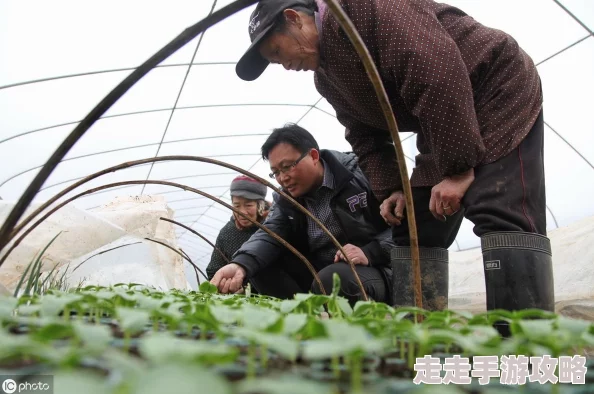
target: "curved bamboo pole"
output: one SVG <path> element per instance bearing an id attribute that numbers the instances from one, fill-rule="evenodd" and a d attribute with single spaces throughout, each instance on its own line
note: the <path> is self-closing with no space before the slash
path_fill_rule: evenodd
<path id="1" fill-rule="evenodd" d="M 189 255 L 180 247 L 179 246 L 179 251 L 185 256 L 189 259 L 191 260 Z"/>
<path id="2" fill-rule="evenodd" d="M 175 187 L 198 194 L 215 201 L 243 217 L 267 233 L 280 243 L 287 248 L 300 259 L 304 262 L 312 274 L 322 293 L 327 295 L 320 279 L 311 263 L 301 253 L 279 236 L 255 220 L 246 215 L 239 210 L 214 196 L 207 193 L 191 187 L 177 183 L 167 181 L 149 180 L 138 180 L 136 181 L 125 181 L 108 184 L 87 190 L 67 199 L 56 206 L 49 211 L 26 230 L 14 243 L 3 258 L 3 262 L 12 250 L 18 246 L 23 239 L 41 223 L 58 210 L 69 203 L 83 196 L 97 192 L 102 190 L 126 185 L 145 184 L 154 184 L 165 185 Z"/>
<path id="3" fill-rule="evenodd" d="M 363 63 L 369 78 L 374 88 L 393 140 L 405 197 L 411 249 L 415 295 L 415 306 L 419 308 L 423 308 L 422 299 L 421 276 L 420 266 L 418 238 L 411 187 L 406 165 L 405 158 L 400 139 L 397 123 L 388 98 L 378 71 L 366 46 L 351 20 L 339 4 L 337 0 L 323 0 L 327 4 L 332 14 L 349 38 Z"/>
<path id="4" fill-rule="evenodd" d="M 184 253 L 183 253 L 164 242 L 160 241 L 146 237 L 143 239 L 159 244 L 168 248 L 179 255 L 184 259 L 188 261 L 193 267 L 198 272 L 201 274 L 207 279 L 207 278 L 199 267 Z M 196 277 L 198 285 L 200 284 L 200 280 L 198 275 L 197 273 Z"/>
<path id="5" fill-rule="evenodd" d="M 194 269 L 197 281 L 197 285 L 201 284 L 200 283 L 199 276 L 199 269 L 195 266 L 193 266 L 193 270 Z M 190 256 L 182 249 L 184 248 L 179 247 L 179 251 L 189 260 L 191 260 Z M 206 277 L 204 278 L 208 280 L 208 278 Z M 200 272 L 202 272 L 201 270 Z M 203 274 L 204 276 L 204 273 Z"/>
<path id="6" fill-rule="evenodd" d="M 122 245 L 105 250 L 95 254 L 89 257 L 77 265 L 71 272 L 72 273 L 75 271 L 82 265 L 89 260 L 95 257 L 106 253 L 114 250 L 128 246 L 139 244 L 142 242 L 133 242 L 135 243 L 131 243 Z"/>
<path id="7" fill-rule="evenodd" d="M 84 184 L 103 175 L 125 169 L 135 166 L 152 162 L 169 161 L 193 161 L 204 162 L 228 168 L 253 178 L 266 185 L 285 198 L 298 209 L 307 216 L 311 218 L 328 236 L 335 246 L 340 250 L 350 266 L 362 294 L 363 300 L 368 300 L 366 292 L 353 264 L 340 244 L 327 228 L 314 216 L 300 204 L 286 193 L 272 184 L 271 182 L 239 167 L 214 159 L 195 156 L 174 155 L 172 156 L 165 156 L 148 158 L 124 163 L 99 171 L 84 178 L 64 189 L 53 197 L 40 206 L 19 224 L 14 229 L 10 235 L 9 242 L 36 216 L 60 198 L 79 186 Z M 0 260 L 0 267 L 7 257 L 18 244 L 18 240 L 6 253 Z"/>
<path id="8" fill-rule="evenodd" d="M 47 179 L 60 162 L 75 144 L 96 121 L 138 81 L 156 66 L 208 28 L 241 10 L 254 4 L 259 0 L 238 0 L 209 15 L 197 23 L 187 28 L 170 42 L 132 72 L 119 84 L 92 110 L 64 140 L 40 170 L 19 199 L 0 228 L 0 252 L 4 249 L 9 241 L 8 236 Z"/>
<path id="9" fill-rule="evenodd" d="M 217 251 L 220 255 L 226 262 L 228 264 L 232 263 L 231 262 L 225 255 L 221 250 L 205 237 L 197 232 L 197 231 L 185 225 L 174 220 L 162 217 L 159 219 L 161 220 L 175 224 L 191 232 L 199 237 L 205 241 Z"/>

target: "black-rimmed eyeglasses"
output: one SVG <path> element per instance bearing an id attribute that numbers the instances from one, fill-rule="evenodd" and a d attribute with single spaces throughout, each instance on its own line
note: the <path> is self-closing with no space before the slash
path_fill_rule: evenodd
<path id="1" fill-rule="evenodd" d="M 273 179 L 277 177 L 281 172 L 286 173 L 293 169 L 299 162 L 309 154 L 309 150 L 308 152 L 303 153 L 297 160 L 292 163 L 291 164 L 282 166 L 280 169 L 273 172 L 269 174 L 269 177 Z"/>

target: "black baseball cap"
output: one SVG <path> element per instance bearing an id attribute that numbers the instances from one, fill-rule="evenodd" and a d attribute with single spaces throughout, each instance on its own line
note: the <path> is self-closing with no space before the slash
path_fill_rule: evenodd
<path id="1" fill-rule="evenodd" d="M 292 7 L 300 6 L 308 8 L 317 7 L 315 0 L 261 0 L 257 5 L 250 17 L 248 29 L 250 37 L 252 43 L 236 65 L 236 72 L 239 77 L 246 81 L 252 81 L 258 78 L 262 74 L 269 64 L 269 61 L 262 57 L 259 51 L 259 45 L 271 30 L 277 17 L 285 10 Z"/>

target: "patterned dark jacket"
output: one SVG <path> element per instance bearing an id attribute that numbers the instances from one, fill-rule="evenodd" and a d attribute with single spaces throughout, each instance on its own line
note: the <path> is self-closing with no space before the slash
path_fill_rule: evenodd
<path id="1" fill-rule="evenodd" d="M 499 30 L 484 26 L 458 8 L 430 0 L 338 0 L 354 24 L 374 60 L 401 132 L 417 132 L 417 147 L 419 151 L 411 178 L 412 186 L 433 186 L 450 176 L 478 166 L 491 163 L 506 155 L 519 145 L 531 129 L 541 110 L 543 97 L 538 72 L 532 60 L 511 36 Z M 393 191 L 402 189 L 394 148 L 379 102 L 361 61 L 352 44 L 322 1 L 317 0 L 321 10 L 319 19 L 321 67 L 315 74 L 315 84 L 319 93 L 333 106 L 339 121 L 346 127 L 345 136 L 360 160 L 360 164 L 370 181 L 377 198 L 381 201 Z"/>
<path id="2" fill-rule="evenodd" d="M 230 221 L 221 229 L 216 239 L 215 246 L 219 248 L 228 259 L 230 260 L 234 254 L 241 246 L 245 242 L 259 229 L 256 225 L 242 230 L 237 229 L 233 216 Z M 215 248 L 212 253 L 210 262 L 205 270 L 209 280 L 211 280 L 216 272 L 221 268 L 227 264 L 227 262 Z"/>
<path id="3" fill-rule="evenodd" d="M 383 273 L 386 280 L 391 277 L 390 258 L 390 251 L 393 245 L 391 229 L 380 216 L 379 205 L 372 192 L 369 182 L 359 167 L 357 157 L 352 153 L 344 153 L 321 149 L 321 157 L 331 170 L 334 177 L 336 194 L 331 201 L 331 207 L 342 229 L 342 236 L 337 239 L 342 246 L 348 243 L 358 246 L 363 250 L 371 265 L 379 268 Z M 287 241 L 308 258 L 318 270 L 324 268 L 316 263 L 315 256 L 310 256 L 308 242 L 307 217 L 284 198 L 276 193 L 274 195 L 275 202 L 264 225 Z M 258 229 L 252 237 L 242 245 L 233 257 L 233 261 L 245 268 L 248 278 L 269 265 L 282 260 L 283 253 L 290 253 L 287 249 L 262 230 Z M 305 206 L 303 199 L 297 198 L 297 202 Z"/>

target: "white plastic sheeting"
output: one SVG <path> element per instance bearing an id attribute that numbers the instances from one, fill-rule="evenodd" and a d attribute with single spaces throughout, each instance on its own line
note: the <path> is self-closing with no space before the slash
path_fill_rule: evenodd
<path id="1" fill-rule="evenodd" d="M 43 254 L 41 271 L 44 277 L 55 268 L 54 274 L 59 278 L 65 271 L 69 286 L 86 285 L 109 285 L 134 282 L 165 289 L 190 287 L 185 275 L 181 256 L 163 246 L 144 239 L 155 239 L 177 248 L 173 224 L 160 220 L 161 217 L 171 218 L 172 212 L 167 207 L 164 199 L 146 196 L 138 198 L 120 198 L 92 212 L 79 209 L 73 206 L 66 206 L 56 212 L 34 229 L 9 256 L 0 270 L 0 283 L 12 293 L 31 260 L 35 259 L 54 237 L 59 235 Z M 3 201 L 0 205 L 0 216 L 3 221 L 14 205 Z"/>
<path id="2" fill-rule="evenodd" d="M 74 147 L 46 183 L 36 199 L 45 200 L 79 178 L 106 167 L 135 159 L 176 154 L 212 156 L 265 177 L 270 170 L 258 155 L 261 144 L 272 129 L 288 122 L 297 122 L 312 132 L 322 147 L 348 151 L 350 147 L 330 105 L 315 91 L 312 74 L 289 72 L 272 65 L 259 80 L 249 83 L 237 79 L 233 66 L 248 45 L 247 22 L 253 6 L 216 25 L 171 56 L 139 82 L 98 121 Z M 0 197 L 11 202 L 17 199 L 62 140 L 97 103 L 134 69 L 186 28 L 232 0 L 176 0 L 161 2 L 107 0 L 97 3 L 69 0 L 31 1 L 0 1 Z M 592 101 L 590 93 L 594 90 L 594 2 L 589 0 L 449 0 L 482 23 L 511 33 L 538 65 L 545 93 L 545 157 L 549 230 L 567 225 L 594 214 L 594 166 Z M 205 198 L 173 188 L 149 185 L 114 189 L 80 199 L 74 205 L 83 209 L 97 207 L 118 196 L 161 195 L 175 212 L 175 218 L 193 228 L 212 241 L 231 214 Z M 164 162 L 141 166 L 103 176 L 81 189 L 123 180 L 167 179 L 182 182 L 228 200 L 229 181 L 236 175 L 233 171 L 205 163 Z M 213 248 L 184 229 L 175 229 L 178 242 L 203 269 L 207 265 Z M 466 220 L 451 250 L 474 248 L 481 244 Z M 414 135 L 402 133 L 410 173 L 416 152 Z"/>

